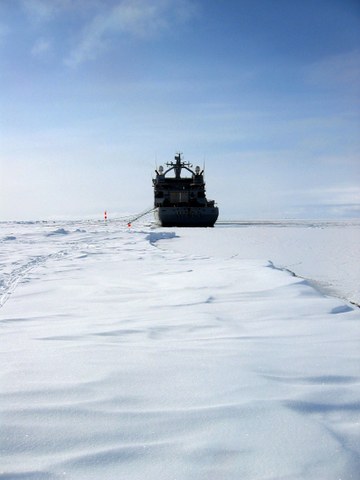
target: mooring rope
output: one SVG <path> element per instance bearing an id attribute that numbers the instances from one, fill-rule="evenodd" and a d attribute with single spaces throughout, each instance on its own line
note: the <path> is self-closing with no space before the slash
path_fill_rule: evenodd
<path id="1" fill-rule="evenodd" d="M 152 206 L 151 208 L 148 208 L 140 213 L 137 214 L 131 217 L 128 217 L 127 219 L 127 223 L 130 224 L 148 214 L 155 210 L 155 207 Z"/>
<path id="2" fill-rule="evenodd" d="M 128 226 L 131 226 L 132 223 L 138 220 L 148 214 L 152 212 L 157 208 L 153 206 L 149 207 L 142 211 L 136 214 L 132 214 L 121 216 L 117 216 L 112 219 L 118 221 L 122 222 L 127 223 Z M 108 215 L 106 210 L 104 213 L 104 218 L 106 224 L 108 220 Z"/>

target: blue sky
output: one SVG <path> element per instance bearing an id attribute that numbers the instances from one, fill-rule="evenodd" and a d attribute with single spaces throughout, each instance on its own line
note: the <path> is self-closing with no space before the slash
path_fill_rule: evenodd
<path id="1" fill-rule="evenodd" d="M 153 201 L 151 178 L 155 166 L 170 160 L 178 150 L 193 164 L 206 165 L 207 197 L 217 200 L 222 218 L 253 219 L 310 218 L 360 218 L 360 3 L 356 0 L 120 0 L 0 0 L 0 183 L 0 220 L 19 220 L 98 216 L 107 208 L 110 218 L 123 213 L 135 213 L 151 206 Z"/>

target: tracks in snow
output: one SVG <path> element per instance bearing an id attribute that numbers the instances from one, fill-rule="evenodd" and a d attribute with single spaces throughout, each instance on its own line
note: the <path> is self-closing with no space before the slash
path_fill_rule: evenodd
<path id="1" fill-rule="evenodd" d="M 30 257 L 25 263 L 16 267 L 9 274 L 3 274 L 3 278 L 0 281 L 0 309 L 6 303 L 19 284 L 23 282 L 29 273 L 38 267 L 43 265 L 50 260 L 57 260 L 68 256 L 80 249 L 84 248 L 84 243 L 77 244 L 70 244 L 67 248 L 45 255 L 39 255 Z"/>

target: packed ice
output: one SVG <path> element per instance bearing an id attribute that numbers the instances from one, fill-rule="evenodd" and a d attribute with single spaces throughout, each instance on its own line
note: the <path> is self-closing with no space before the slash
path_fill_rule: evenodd
<path id="1" fill-rule="evenodd" d="M 159 228 L 143 221 L 128 227 L 125 221 L 114 221 L 12 222 L 0 223 L 0 323 L 1 327 L 0 418 L 0 479 L 55 480 L 59 479 L 236 480 L 276 479 L 335 480 L 359 479 L 360 468 L 360 344 L 360 222 L 223 222 L 210 229 Z"/>

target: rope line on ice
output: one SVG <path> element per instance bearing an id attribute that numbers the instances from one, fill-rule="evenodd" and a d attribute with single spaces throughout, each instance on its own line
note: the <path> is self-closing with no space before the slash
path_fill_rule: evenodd
<path id="1" fill-rule="evenodd" d="M 141 212 L 129 218 L 127 223 L 130 224 L 134 222 L 155 210 L 155 207 L 152 206 L 151 208 L 148 208 Z"/>
<path id="2" fill-rule="evenodd" d="M 123 221 L 129 226 L 134 222 L 147 215 L 155 210 L 154 206 L 150 207 L 149 207 L 142 211 L 138 213 L 130 215 L 118 217 L 114 220 Z M 104 221 L 107 222 L 108 220 L 108 215 L 106 210 L 104 213 Z"/>

